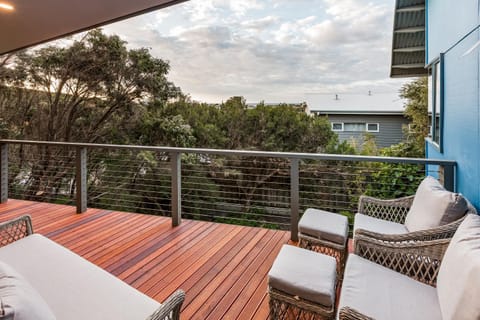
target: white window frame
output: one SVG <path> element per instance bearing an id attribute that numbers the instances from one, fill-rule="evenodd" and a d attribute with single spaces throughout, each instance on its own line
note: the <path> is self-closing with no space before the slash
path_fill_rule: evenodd
<path id="1" fill-rule="evenodd" d="M 344 130 L 344 123 L 342 122 L 333 122 L 332 121 L 331 126 L 332 131 L 337 132 L 343 132 Z M 341 125 L 341 129 L 334 129 L 334 123 L 335 125 L 339 124 Z"/>
<path id="2" fill-rule="evenodd" d="M 380 131 L 380 127 L 379 123 L 366 123 L 366 132 L 378 132 Z M 376 125 L 377 127 L 377 129 L 375 130 L 371 130 L 367 127 L 369 127 L 369 125 Z"/>

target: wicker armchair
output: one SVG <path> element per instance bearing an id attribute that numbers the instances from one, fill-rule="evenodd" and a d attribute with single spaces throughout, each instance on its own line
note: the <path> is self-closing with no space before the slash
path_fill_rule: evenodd
<path id="1" fill-rule="evenodd" d="M 418 241 L 414 242 L 394 241 L 386 242 L 361 235 L 358 235 L 355 244 L 354 253 L 363 258 L 408 276 L 418 281 L 429 285 L 435 287 L 438 273 L 443 256 L 451 239 L 440 239 L 428 241 Z M 339 311 L 339 319 L 344 320 L 350 320 L 354 319 L 361 320 L 372 320 L 373 318 L 367 316 L 347 306 L 343 306 Z"/>
<path id="2" fill-rule="evenodd" d="M 367 196 L 361 196 L 359 200 L 358 209 L 358 213 L 379 219 L 393 222 L 403 224 L 407 214 L 413 202 L 414 196 L 410 196 L 396 199 L 386 200 L 379 199 Z M 355 242 L 361 236 L 373 238 L 386 242 L 409 241 L 427 241 L 431 240 L 451 238 L 457 229 L 461 222 L 465 219 L 466 215 L 461 218 L 448 224 L 426 230 L 411 232 L 400 234 L 385 234 L 363 229 L 356 229 L 354 235 Z M 466 214 L 477 214 L 476 209 L 468 202 L 468 210 Z"/>

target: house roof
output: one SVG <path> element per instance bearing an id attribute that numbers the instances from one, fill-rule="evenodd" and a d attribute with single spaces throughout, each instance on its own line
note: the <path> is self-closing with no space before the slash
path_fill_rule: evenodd
<path id="1" fill-rule="evenodd" d="M 405 101 L 398 96 L 398 93 L 392 92 L 394 93 L 376 93 L 354 94 L 318 94 L 312 93 L 306 95 L 306 102 L 310 112 L 322 114 L 355 114 L 388 115 L 403 114 L 404 106 Z"/>
<path id="2" fill-rule="evenodd" d="M 97 0 L 44 0 L 40 1 L 34 0 L 1 0 L 0 3 L 11 5 L 13 10 L 0 10 L 0 54 L 4 54 L 79 32 L 161 8 L 185 1 L 185 0 Z"/>
<path id="3" fill-rule="evenodd" d="M 425 0 L 396 0 L 395 7 L 392 48 L 391 77 L 403 77 L 422 76 L 427 75 L 428 71 L 425 67 L 425 23 L 426 17 L 425 4 Z"/>

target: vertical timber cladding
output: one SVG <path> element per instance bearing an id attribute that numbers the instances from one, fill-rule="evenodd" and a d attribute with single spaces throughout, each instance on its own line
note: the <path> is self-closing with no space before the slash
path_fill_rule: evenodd
<path id="1" fill-rule="evenodd" d="M 328 115 L 328 118 L 331 123 L 337 122 L 346 123 L 379 123 L 379 132 L 365 132 L 335 131 L 338 135 L 340 142 L 346 141 L 350 142 L 354 139 L 357 145 L 361 145 L 363 141 L 365 134 L 369 134 L 376 138 L 375 139 L 377 146 L 381 148 L 388 147 L 394 144 L 400 143 L 403 139 L 404 133 L 403 128 L 407 126 L 409 122 L 402 114 L 394 115 L 332 115 Z"/>

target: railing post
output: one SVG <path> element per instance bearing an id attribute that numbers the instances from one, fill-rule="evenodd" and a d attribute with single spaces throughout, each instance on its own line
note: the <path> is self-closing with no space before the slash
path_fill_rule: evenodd
<path id="1" fill-rule="evenodd" d="M 442 165 L 444 166 L 440 166 L 440 181 L 443 181 L 443 184 L 446 190 L 448 190 L 454 192 L 455 186 L 455 170 L 454 165 Z"/>
<path id="2" fill-rule="evenodd" d="M 1 144 L 0 145 L 0 203 L 4 203 L 8 201 L 8 144 L 4 143 L 3 143 Z"/>
<path id="3" fill-rule="evenodd" d="M 291 210 L 291 240 L 297 242 L 298 240 L 298 232 L 299 210 L 299 159 L 290 159 L 291 167 L 290 171 L 291 189 L 290 194 Z"/>
<path id="4" fill-rule="evenodd" d="M 87 209 L 87 149 L 83 147 L 76 148 L 76 203 L 77 213 L 84 213 Z"/>
<path id="5" fill-rule="evenodd" d="M 171 162 L 171 196 L 172 220 L 172 226 L 175 227 L 181 224 L 181 153 L 173 152 L 170 154 Z"/>

